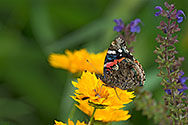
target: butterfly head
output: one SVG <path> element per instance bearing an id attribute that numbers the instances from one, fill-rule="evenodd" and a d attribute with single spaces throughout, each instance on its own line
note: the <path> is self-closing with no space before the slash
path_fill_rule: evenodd
<path id="1" fill-rule="evenodd" d="M 115 47 L 116 50 L 121 49 L 121 47 L 126 47 L 125 42 L 122 38 L 118 37 L 111 43 L 111 47 Z"/>

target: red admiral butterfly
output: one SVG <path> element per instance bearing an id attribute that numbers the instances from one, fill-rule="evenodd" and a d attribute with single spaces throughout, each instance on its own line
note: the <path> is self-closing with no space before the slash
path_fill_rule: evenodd
<path id="1" fill-rule="evenodd" d="M 125 41 L 119 37 L 117 37 L 111 44 L 109 48 L 108 49 L 107 56 L 106 54 L 104 65 L 104 70 L 103 72 L 104 76 L 99 76 L 101 80 L 105 83 L 105 85 L 113 88 L 117 87 L 123 90 L 129 89 L 133 89 L 138 86 L 143 86 L 144 84 L 145 78 L 145 74 L 141 65 L 140 64 L 133 56 L 128 50 L 126 46 Z"/>

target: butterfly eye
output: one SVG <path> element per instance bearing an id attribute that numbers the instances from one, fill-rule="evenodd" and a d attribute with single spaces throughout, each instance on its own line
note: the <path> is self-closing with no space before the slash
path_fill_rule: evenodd
<path id="1" fill-rule="evenodd" d="M 116 45 L 114 41 L 111 43 L 114 47 Z"/>

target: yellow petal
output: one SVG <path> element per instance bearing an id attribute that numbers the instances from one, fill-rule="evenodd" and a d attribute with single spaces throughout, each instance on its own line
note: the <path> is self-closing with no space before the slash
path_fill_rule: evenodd
<path id="1" fill-rule="evenodd" d="M 65 125 L 67 124 L 60 121 L 61 122 L 59 122 L 55 120 L 55 125 Z"/>
<path id="2" fill-rule="evenodd" d="M 94 116 L 95 120 L 106 122 L 119 121 L 125 121 L 131 117 L 132 116 L 128 114 L 128 111 L 121 110 L 119 109 L 108 108 L 106 109 L 101 109 L 97 111 L 96 112 Z"/>
<path id="3" fill-rule="evenodd" d="M 86 125 L 86 123 L 84 122 L 85 121 L 81 122 L 78 120 L 76 124 L 77 125 Z"/>
<path id="4" fill-rule="evenodd" d="M 70 120 L 70 117 L 68 120 L 68 125 L 74 125 L 73 121 Z"/>
<path id="5" fill-rule="evenodd" d="M 67 124 L 60 121 L 61 122 L 59 122 L 55 120 L 55 125 L 67 125 Z M 85 125 L 87 124 L 83 121 L 84 122 L 80 122 L 78 119 L 76 125 Z M 70 120 L 70 117 L 68 120 L 68 125 L 74 125 L 74 122 Z"/>

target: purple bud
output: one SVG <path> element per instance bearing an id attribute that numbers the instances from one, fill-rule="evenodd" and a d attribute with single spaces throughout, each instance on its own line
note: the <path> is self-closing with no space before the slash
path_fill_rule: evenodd
<path id="1" fill-rule="evenodd" d="M 169 89 L 165 89 L 165 92 L 169 95 L 171 95 L 171 90 Z"/>
<path id="2" fill-rule="evenodd" d="M 183 78 L 179 78 L 179 82 L 181 83 L 185 83 L 188 78 L 188 77 L 181 77 Z"/>
<path id="3" fill-rule="evenodd" d="M 182 87 L 183 90 L 188 90 L 188 88 L 186 84 L 182 84 L 183 89 Z"/>
<path id="4" fill-rule="evenodd" d="M 185 14 L 182 10 L 178 10 L 178 12 L 176 14 L 177 22 L 180 23 L 183 21 L 183 17 L 179 15 L 183 15 L 185 18 L 186 20 L 186 15 Z"/>
<path id="5" fill-rule="evenodd" d="M 121 32 L 122 31 L 124 27 L 124 23 L 123 23 L 122 19 L 114 19 L 114 21 L 117 25 L 114 27 L 114 31 Z"/>
<path id="6" fill-rule="evenodd" d="M 178 72 L 180 73 L 179 78 L 181 78 L 184 74 L 184 72 L 182 71 Z"/>
<path id="7" fill-rule="evenodd" d="M 159 16 L 162 12 L 163 11 L 162 7 L 158 6 L 157 6 L 154 8 L 159 10 L 159 12 L 157 12 L 156 11 L 155 16 Z"/>
<path id="8" fill-rule="evenodd" d="M 140 19 L 136 19 L 130 23 L 130 31 L 134 33 L 135 32 L 139 33 L 140 31 L 140 26 L 138 24 L 142 21 Z"/>

